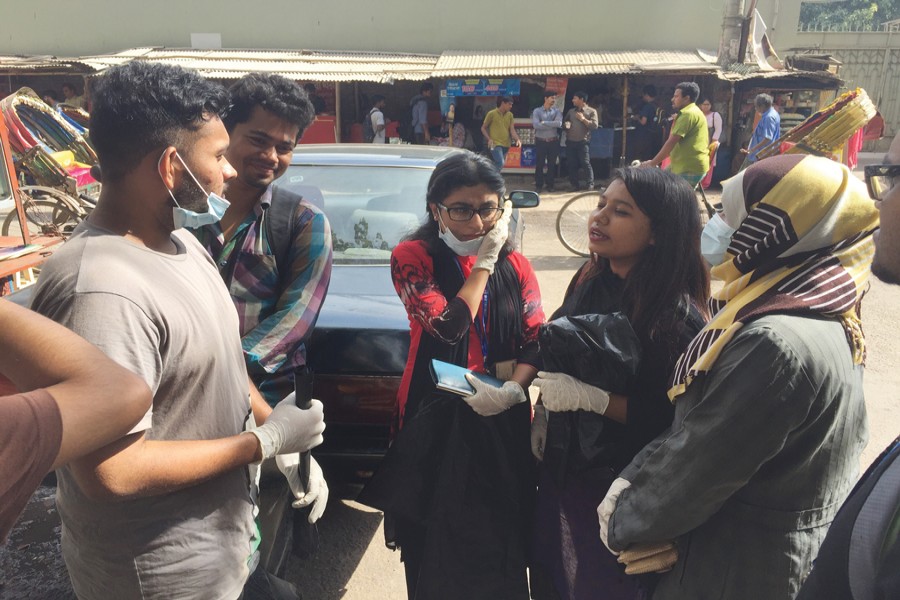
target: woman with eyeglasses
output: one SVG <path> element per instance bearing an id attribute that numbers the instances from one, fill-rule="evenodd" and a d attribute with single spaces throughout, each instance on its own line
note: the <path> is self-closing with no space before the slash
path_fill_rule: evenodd
<path id="1" fill-rule="evenodd" d="M 534 491 L 534 464 L 529 451 L 531 407 L 526 390 L 537 372 L 537 332 L 544 319 L 537 279 L 528 260 L 508 243 L 511 202 L 504 202 L 505 182 L 491 160 L 467 151 L 445 159 L 435 167 L 426 192 L 427 222 L 394 249 L 391 262 L 392 281 L 409 315 L 411 348 L 401 381 L 394 424 L 397 431 L 388 454 L 360 500 L 385 511 L 387 542 L 401 548 L 409 599 L 527 599 L 529 595 L 526 570 Z M 429 370 L 433 358 L 505 380 L 500 388 L 469 378 L 475 394 L 463 397 L 438 391 Z"/>
<path id="2" fill-rule="evenodd" d="M 532 582 L 533 598 L 541 600 L 636 600 L 643 597 L 650 582 L 629 575 L 603 545 L 597 533 L 597 507 L 617 475 L 643 447 L 671 424 L 674 409 L 666 395 L 667 381 L 678 357 L 705 323 L 710 279 L 700 254 L 699 240 L 701 227 L 694 192 L 682 178 L 667 171 L 634 167 L 618 170 L 589 218 L 587 234 L 592 257 L 574 275 L 561 306 L 551 318 L 621 312 L 628 317 L 642 350 L 634 384 L 628 389 L 601 389 L 562 372 L 539 373 L 533 384 L 541 389 L 532 429 L 532 451 L 540 462 Z"/>

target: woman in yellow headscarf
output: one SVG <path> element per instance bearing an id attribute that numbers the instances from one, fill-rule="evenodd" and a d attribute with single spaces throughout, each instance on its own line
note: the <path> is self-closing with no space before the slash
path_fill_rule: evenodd
<path id="1" fill-rule="evenodd" d="M 862 377 L 865 349 L 858 308 L 866 288 L 878 215 L 863 185 L 846 167 L 820 157 L 787 155 L 760 161 L 724 184 L 722 221 L 712 220 L 704 232 L 703 251 L 724 286 L 711 300 L 712 319 L 688 347 L 676 366 L 669 394 L 676 408 L 672 427 L 644 449 L 621 474 L 598 509 L 602 537 L 632 572 L 672 569 L 660 576 L 652 599 L 726 598 L 730 600 L 789 600 L 794 597 L 839 506 L 857 477 L 858 459 L 867 439 Z"/>

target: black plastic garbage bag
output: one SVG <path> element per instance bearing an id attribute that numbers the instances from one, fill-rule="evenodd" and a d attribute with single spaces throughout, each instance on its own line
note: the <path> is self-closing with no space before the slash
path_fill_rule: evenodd
<path id="1" fill-rule="evenodd" d="M 545 324 L 541 327 L 539 335 L 541 357 L 544 365 L 543 371 L 565 373 L 591 385 L 613 392 L 626 393 L 632 385 L 640 363 L 641 349 L 640 343 L 627 317 L 619 312 L 608 314 L 596 314 L 562 317 Z"/>
<path id="2" fill-rule="evenodd" d="M 584 382 L 610 392 L 628 395 L 633 388 L 641 359 L 641 345 L 627 317 L 619 312 L 608 314 L 590 314 L 558 318 L 542 326 L 539 335 L 543 371 L 566 373 Z M 561 487 L 567 474 L 583 472 L 601 466 L 607 470 L 611 465 L 626 465 L 630 457 L 619 457 L 625 436 L 625 426 L 600 415 L 584 411 L 549 414 L 547 444 L 544 451 L 543 463 Z"/>

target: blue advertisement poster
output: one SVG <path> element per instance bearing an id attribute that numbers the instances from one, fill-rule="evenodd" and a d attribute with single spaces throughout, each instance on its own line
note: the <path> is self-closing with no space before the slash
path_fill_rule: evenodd
<path id="1" fill-rule="evenodd" d="M 520 79 L 516 78 L 480 78 L 476 79 L 450 79 L 446 81 L 446 95 L 450 97 L 469 96 L 518 96 L 520 93 Z"/>

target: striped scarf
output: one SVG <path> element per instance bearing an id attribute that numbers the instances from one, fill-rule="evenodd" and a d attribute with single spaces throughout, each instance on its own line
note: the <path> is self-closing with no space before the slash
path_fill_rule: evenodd
<path id="1" fill-rule="evenodd" d="M 724 183 L 722 197 L 725 222 L 737 227 L 723 263 L 712 268 L 712 275 L 724 281 L 724 287 L 710 299 L 711 321 L 694 339 L 677 363 L 670 381 L 669 397 L 672 401 L 686 390 L 696 376 L 709 371 L 722 351 L 744 324 L 768 314 L 785 314 L 840 318 L 853 354 L 854 364 L 863 364 L 865 357 L 865 343 L 859 316 L 859 305 L 866 288 L 874 249 L 872 234 L 879 226 L 878 213 L 863 184 L 844 166 L 824 158 L 798 154 L 763 159 Z"/>

